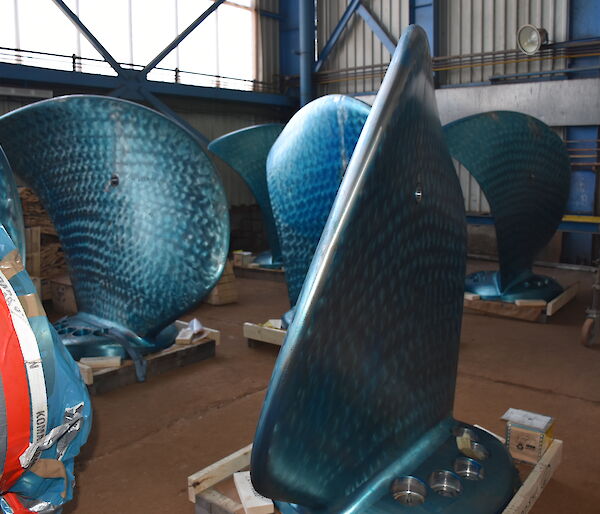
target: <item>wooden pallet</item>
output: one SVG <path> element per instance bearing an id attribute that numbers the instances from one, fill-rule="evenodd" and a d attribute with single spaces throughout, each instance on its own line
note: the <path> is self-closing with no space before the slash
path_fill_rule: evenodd
<path id="1" fill-rule="evenodd" d="M 195 504 L 195 514 L 242 514 L 244 511 L 233 483 L 233 473 L 249 468 L 252 445 L 251 444 L 188 477 L 188 499 Z M 502 514 L 525 514 L 529 512 L 547 485 L 562 459 L 562 441 L 555 439 L 535 466 L 527 466 L 529 472 L 522 485 Z"/>
<path id="2" fill-rule="evenodd" d="M 549 302 L 541 300 L 518 300 L 514 303 L 481 300 L 479 296 L 471 293 L 464 293 L 464 306 L 465 312 L 483 314 L 529 321 L 540 322 L 546 322 L 548 318 L 556 314 L 560 309 L 566 305 L 576 297 L 578 291 L 579 283 L 577 282 L 568 287 L 559 295 Z"/>
<path id="3" fill-rule="evenodd" d="M 283 268 L 264 268 L 257 265 L 250 264 L 249 266 L 240 266 L 234 265 L 234 272 L 236 277 L 254 279 L 265 280 L 285 283 L 285 273 Z"/>
<path id="4" fill-rule="evenodd" d="M 220 342 L 220 332 L 216 330 L 205 328 L 206 334 L 192 343 L 184 345 L 175 344 L 164 350 L 146 357 L 147 366 L 146 381 L 154 376 L 178 367 L 198 362 L 215 356 L 215 348 Z M 82 377 L 88 388 L 90 394 L 100 394 L 137 382 L 134 364 L 130 359 L 117 366 L 95 369 L 85 364 L 78 362 L 79 367 Z"/>
<path id="5" fill-rule="evenodd" d="M 280 346 L 283 344 L 287 331 L 282 329 L 272 328 L 257 324 L 246 322 L 243 326 L 243 335 L 247 340 L 248 346 L 253 347 L 258 343 L 265 343 Z"/>

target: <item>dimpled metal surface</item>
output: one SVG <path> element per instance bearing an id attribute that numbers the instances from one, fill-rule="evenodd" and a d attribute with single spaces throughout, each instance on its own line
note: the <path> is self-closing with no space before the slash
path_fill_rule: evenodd
<path id="1" fill-rule="evenodd" d="M 18 191 L 11 168 L 1 147 L 0 148 L 0 222 L 4 227 L 13 241 L 23 259 L 25 259 L 25 232 L 22 208 Z"/>
<path id="2" fill-rule="evenodd" d="M 272 263 L 281 263 L 281 251 L 270 200 L 266 177 L 266 162 L 268 154 L 275 141 L 283 129 L 283 125 L 274 123 L 250 127 L 227 134 L 211 142 L 208 148 L 236 171 L 244 180 L 254 195 L 261 210 L 272 257 Z"/>
<path id="3" fill-rule="evenodd" d="M 252 481 L 261 494 L 279 500 L 286 512 L 366 512 L 388 492 L 394 473 L 409 474 L 449 437 L 453 426 L 452 413 L 463 299 L 466 247 L 465 215 L 461 191 L 445 142 L 436 107 L 426 32 L 415 26 L 408 28 L 401 39 L 347 169 L 299 297 L 294 318 L 278 358 L 256 432 L 251 463 Z M 312 131 L 315 126 L 306 124 L 303 130 Z M 315 147 L 314 153 L 330 149 Z"/>
<path id="4" fill-rule="evenodd" d="M 549 296 L 548 300 L 561 291 L 560 286 L 546 277 L 533 277 L 531 270 L 534 259 L 550 240 L 559 224 L 567 203 L 570 184 L 570 165 L 567 150 L 561 139 L 546 125 L 538 119 L 517 112 L 497 111 L 467 117 L 447 125 L 444 129 L 451 155 L 466 167 L 480 185 L 489 202 L 495 222 L 500 268 L 499 275 L 481 274 L 470 276 L 467 282 L 476 288 L 471 292 L 481 292 L 483 297 L 490 298 L 496 294 L 504 299 L 531 298 Z"/>
<path id="5" fill-rule="evenodd" d="M 212 163 L 193 137 L 167 118 L 143 106 L 114 98 L 82 95 L 57 98 L 36 103 L 0 117 L 0 140 L 17 174 L 34 189 L 51 216 L 66 254 L 79 310 L 120 325 L 142 337 L 153 335 L 201 300 L 214 286 L 224 267 L 228 249 L 229 223 L 225 193 Z"/>
<path id="6" fill-rule="evenodd" d="M 307 272 L 323 230 L 341 180 L 345 172 L 369 112 L 369 106 L 355 99 L 339 95 L 330 95 L 315 100 L 296 113 L 286 126 L 270 151 L 267 162 L 267 180 L 281 247 L 291 306 L 295 305 Z"/>

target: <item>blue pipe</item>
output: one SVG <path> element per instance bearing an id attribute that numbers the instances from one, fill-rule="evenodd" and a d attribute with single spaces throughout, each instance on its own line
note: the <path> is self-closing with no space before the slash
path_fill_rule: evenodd
<path id="1" fill-rule="evenodd" d="M 314 12 L 314 4 L 313 0 L 299 0 L 299 24 L 300 32 L 299 36 L 300 42 L 300 95 L 301 107 L 310 102 L 312 98 L 312 72 L 314 60 L 315 23 Z"/>

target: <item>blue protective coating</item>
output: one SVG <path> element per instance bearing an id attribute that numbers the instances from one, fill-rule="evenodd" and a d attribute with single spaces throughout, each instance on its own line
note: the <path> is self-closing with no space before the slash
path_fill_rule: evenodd
<path id="1" fill-rule="evenodd" d="M 17 175 L 23 178 L 37 193 L 55 225 L 67 257 L 79 311 L 104 321 L 104 326 L 114 328 L 121 334 L 135 333 L 139 337 L 139 352 L 157 351 L 171 342 L 158 334 L 179 316 L 201 300 L 214 286 L 223 270 L 228 249 L 229 223 L 225 193 L 212 163 L 193 137 L 167 118 L 138 104 L 107 97 L 82 95 L 64 97 L 43 101 L 12 112 L 0 118 L 0 139 Z M 108 336 L 91 336 L 81 344 L 93 346 L 85 355 L 112 355 L 116 338 Z M 76 317 L 62 323 L 76 329 L 82 328 L 80 318 Z M 74 344 L 72 332 L 64 341 L 68 345 Z"/>
<path id="2" fill-rule="evenodd" d="M 11 168 L 1 147 L 0 148 L 0 222 L 5 228 L 18 250 L 23 259 L 25 259 L 25 232 L 21 202 L 18 191 Z"/>
<path id="3" fill-rule="evenodd" d="M 244 180 L 254 195 L 261 210 L 271 253 L 270 258 L 262 254 L 257 262 L 264 265 L 272 265 L 281 262 L 281 253 L 280 246 L 270 201 L 266 177 L 266 162 L 268 154 L 273 144 L 283 129 L 283 125 L 274 123 L 250 127 L 227 134 L 211 142 L 207 147 L 236 171 Z"/>
<path id="4" fill-rule="evenodd" d="M 87 389 L 82 380 L 76 363 L 66 350 L 59 337 L 45 315 L 28 318 L 39 346 L 44 371 L 48 405 L 47 431 L 64 423 L 65 409 L 74 407 L 83 402 L 82 412 L 83 418 L 77 434 L 69 444 L 61 460 L 65 467 L 68 481 L 66 485 L 63 479 L 44 479 L 29 471 L 22 476 L 10 490 L 22 496 L 23 503 L 31 506 L 45 501 L 57 507 L 71 500 L 73 495 L 74 479 L 73 471 L 75 458 L 79 453 L 81 447 L 87 440 L 91 427 L 92 416 L 91 405 Z M 18 296 L 36 293 L 36 289 L 25 270 L 10 278 L 10 283 Z M 0 226 L 0 260 L 15 249 L 14 243 Z M 40 459 L 57 459 L 57 443 L 40 454 Z M 5 502 L 0 502 L 0 512 L 7 513 L 11 512 Z M 61 496 L 65 490 L 65 497 Z"/>
<path id="5" fill-rule="evenodd" d="M 342 178 L 345 172 L 370 109 L 368 105 L 354 99 L 339 95 L 330 95 L 315 100 L 296 113 L 286 126 L 270 151 L 267 162 L 267 177 L 270 196 L 282 251 L 289 296 L 291 305 L 295 304 Z"/>
<path id="6" fill-rule="evenodd" d="M 467 117 L 444 126 L 446 138 L 452 157 L 462 163 L 479 183 L 489 202 L 495 222 L 500 268 L 499 274 L 481 273 L 467 276 L 466 289 L 487 299 L 501 299 L 507 301 L 518 299 L 541 299 L 550 300 L 563 290 L 552 278 L 534 276 L 531 270 L 534 259 L 550 240 L 557 228 L 564 212 L 569 194 L 570 178 L 570 163 L 565 144 L 547 125 L 533 117 L 517 112 L 497 111 Z"/>
<path id="7" fill-rule="evenodd" d="M 278 501 L 283 512 L 343 513 L 396 512 L 404 508 L 390 500 L 390 486 L 396 475 L 417 474 L 425 480 L 434 469 L 451 469 L 453 459 L 460 455 L 452 434 L 457 425 L 452 416 L 462 310 L 466 249 L 466 228 L 462 195 L 437 114 L 426 34 L 421 28 L 412 26 L 402 36 L 344 177 L 296 305 L 296 313 L 276 363 L 255 436 L 251 462 L 252 481 L 259 492 Z M 508 454 L 499 442 L 480 434 L 492 455 L 487 461 L 493 476 L 470 486 L 457 499 L 432 498 L 418 512 L 496 513 L 509 501 L 516 485 L 516 474 Z"/>

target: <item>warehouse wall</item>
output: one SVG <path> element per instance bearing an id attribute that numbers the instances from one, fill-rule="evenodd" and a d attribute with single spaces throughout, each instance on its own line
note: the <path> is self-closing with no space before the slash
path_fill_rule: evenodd
<path id="1" fill-rule="evenodd" d="M 525 24 L 531 24 L 537 27 L 544 27 L 548 32 L 549 42 L 561 42 L 568 39 L 569 21 L 569 0 L 458 0 L 450 2 L 440 2 L 438 43 L 440 56 L 455 56 L 517 49 L 516 35 L 518 28 Z M 460 84 L 487 81 L 493 76 L 553 69 L 561 69 L 565 67 L 564 59 L 555 59 L 539 60 L 538 56 L 529 57 L 522 54 L 497 55 L 494 64 L 485 66 L 472 66 L 464 65 L 459 69 L 450 70 L 439 73 L 440 84 Z"/>
<path id="2" fill-rule="evenodd" d="M 361 17 L 355 14 L 325 64 L 318 78 L 319 86 L 319 95 L 334 93 L 355 93 L 377 91 L 385 73 L 385 67 L 390 61 L 391 55 L 373 33 Z M 396 40 L 402 32 L 409 24 L 409 0 L 367 0 L 362 2 Z M 317 0 L 317 39 L 318 51 L 321 52 L 348 5 L 348 0 Z"/>
<path id="3" fill-rule="evenodd" d="M 219 102 L 200 102 L 194 103 L 172 100 L 170 106 L 189 123 L 211 140 L 230 132 L 254 125 L 282 121 L 277 111 L 267 108 Z M 254 197 L 239 175 L 217 157 L 211 154 L 211 157 L 217 166 L 225 188 L 230 205 L 234 206 L 241 205 L 250 205 L 256 203 Z"/>
<path id="4" fill-rule="evenodd" d="M 262 14 L 257 17 L 257 33 L 260 34 L 257 45 L 257 50 L 258 54 L 256 76 L 258 81 L 269 84 L 271 89 L 278 92 L 280 88 L 280 39 L 279 35 L 280 27 L 280 23 L 277 17 L 279 14 L 279 0 L 257 0 L 257 7 Z"/>

